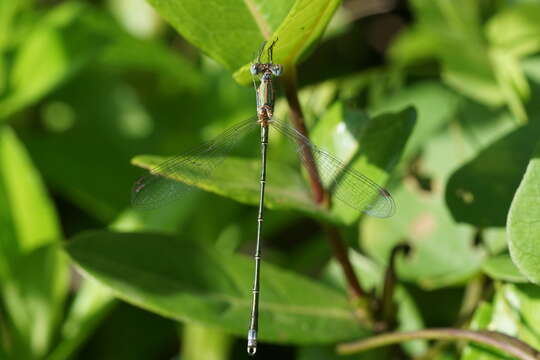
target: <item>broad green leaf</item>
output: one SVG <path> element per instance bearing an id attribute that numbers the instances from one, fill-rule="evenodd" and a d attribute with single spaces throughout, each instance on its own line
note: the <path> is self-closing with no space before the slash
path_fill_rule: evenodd
<path id="1" fill-rule="evenodd" d="M 524 275 L 519 272 L 519 271 L 513 263 L 512 260 L 508 254 L 500 254 L 502 255 L 493 256 L 486 260 L 482 267 L 483 271 L 489 276 L 494 279 L 505 281 L 518 283 L 523 282 L 528 282 Z"/>
<path id="2" fill-rule="evenodd" d="M 517 338 L 525 342 L 537 350 L 540 348 L 539 326 L 540 322 L 539 312 L 540 306 L 540 290 L 537 286 L 529 285 L 513 285 L 507 284 L 497 288 L 493 302 L 489 304 L 485 303 L 478 307 L 474 316 L 471 326 L 474 330 L 483 330 L 498 331 Z M 469 345 L 463 350 L 462 360 L 491 360 L 508 359 L 508 356 L 492 349 L 488 349 L 478 345 Z M 525 352 L 529 349 L 523 349 Z"/>
<path id="3" fill-rule="evenodd" d="M 274 49 L 274 62 L 284 66 L 284 76 L 294 69 L 297 63 L 303 59 L 314 47 L 322 35 L 328 23 L 332 17 L 335 11 L 340 4 L 342 0 L 297 0 L 285 19 L 272 36 L 272 39 L 279 39 Z M 248 84 L 251 80 L 251 75 L 249 71 L 250 64 L 246 64 L 233 75 L 236 81 L 243 84 Z"/>
<path id="4" fill-rule="evenodd" d="M 7 349 L 18 357 L 40 358 L 48 352 L 55 335 L 55 331 L 67 292 L 68 270 L 66 260 L 58 250 L 56 243 L 60 240 L 61 234 L 55 211 L 37 172 L 33 167 L 24 148 L 10 128 L 0 127 L 0 291 L 6 317 L 9 321 L 6 330 L 11 338 L 12 343 Z"/>
<path id="5" fill-rule="evenodd" d="M 207 54 L 230 70 L 235 70 L 254 58 L 264 40 L 270 38 L 289 11 L 293 4 L 293 0 L 277 0 L 270 2 L 262 0 L 232 0 L 228 1 L 216 0 L 205 1 L 191 0 L 178 1 L 174 0 L 149 0 L 149 2 L 163 18 L 164 18 L 184 37 Z"/>
<path id="6" fill-rule="evenodd" d="M 80 234 L 65 248 L 84 273 L 111 288 L 116 295 L 127 301 L 164 316 L 182 321 L 199 323 L 219 328 L 238 335 L 245 335 L 251 306 L 250 289 L 252 278 L 252 261 L 245 256 L 221 253 L 203 244 L 147 233 L 130 233 L 122 234 L 100 231 Z M 302 277 L 279 269 L 269 264 L 264 264 L 261 274 L 260 339 L 264 341 L 287 343 L 327 343 L 361 336 L 366 334 L 354 318 L 351 308 L 343 294 Z"/>
<path id="7" fill-rule="evenodd" d="M 513 199 L 508 216 L 507 229 L 510 253 L 514 262 L 522 273 L 531 281 L 540 283 L 540 258 L 538 255 L 538 236 L 540 233 L 540 224 L 538 220 L 540 213 L 538 205 L 540 194 L 538 190 L 540 185 L 540 146 L 538 146 L 535 152 L 530 160 L 526 171 Z"/>
<path id="8" fill-rule="evenodd" d="M 26 106 L 37 101 L 88 63 L 98 55 L 108 41 L 106 36 L 95 31 L 96 25 L 87 13 L 92 11 L 80 3 L 71 2 L 60 5 L 48 14 L 36 26 L 17 52 L 13 64 L 8 81 L 9 91 L 0 101 L 0 119 L 6 118 Z"/>
<path id="9" fill-rule="evenodd" d="M 538 138 L 538 128 L 536 122 L 513 131 L 485 148 L 473 159 L 457 170 L 449 179 L 446 191 L 446 201 L 451 212 L 456 221 L 468 223 L 484 227 L 489 226 L 502 226 L 506 224 L 507 213 L 510 205 Z"/>

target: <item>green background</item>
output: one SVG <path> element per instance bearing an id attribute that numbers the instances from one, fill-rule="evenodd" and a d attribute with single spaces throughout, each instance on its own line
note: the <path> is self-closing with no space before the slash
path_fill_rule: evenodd
<path id="1" fill-rule="evenodd" d="M 343 276 L 326 240 L 325 227 L 336 226 L 349 247 L 349 255 L 362 286 L 374 300 L 381 298 L 383 279 L 394 246 L 407 242 L 411 251 L 395 257 L 396 280 L 391 331 L 444 327 L 501 331 L 540 350 L 540 116 L 540 0 L 148 0 L 57 1 L 0 0 L 0 359 L 245 359 L 245 338 L 249 318 L 259 172 L 258 136 L 255 132 L 240 141 L 218 172 L 174 202 L 152 210 L 133 209 L 129 194 L 136 179 L 163 159 L 195 147 L 255 114 L 255 96 L 248 68 L 264 40 L 278 39 L 273 59 L 284 66 L 284 79 L 298 78 L 299 96 L 312 142 L 344 161 L 344 167 L 359 171 L 390 190 L 398 211 L 389 219 L 370 218 L 336 200 L 329 211 L 315 205 L 291 142 L 277 133 L 270 133 L 267 205 L 264 234 L 261 294 L 259 359 L 370 359 L 417 358 L 476 360 L 508 359 L 507 355 L 483 346 L 419 341 L 361 354 L 339 356 L 335 344 L 369 338 L 377 329 L 358 320 L 354 313 L 368 304 L 350 302 Z M 277 86 L 276 118 L 290 121 L 282 84 Z"/>

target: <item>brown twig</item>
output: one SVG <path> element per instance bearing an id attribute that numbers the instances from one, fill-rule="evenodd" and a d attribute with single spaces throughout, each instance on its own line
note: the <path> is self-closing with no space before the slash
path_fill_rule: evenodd
<path id="1" fill-rule="evenodd" d="M 295 67 L 291 66 L 283 77 L 283 82 L 285 94 L 288 103 L 291 116 L 291 120 L 294 127 L 298 132 L 308 138 L 308 131 L 306 127 L 303 112 L 298 97 L 298 92 Z M 318 204 L 324 204 L 327 197 L 318 172 L 313 155 L 310 148 L 300 143 L 302 155 L 306 160 L 305 162 L 314 201 Z"/>
<path id="2" fill-rule="evenodd" d="M 356 300 L 365 296 L 348 256 L 347 248 L 343 241 L 337 228 L 331 225 L 326 225 L 325 228 L 328 235 L 327 237 L 333 252 L 334 256 L 340 264 L 348 285 L 348 289 L 352 300 Z M 283 83 L 285 94 L 290 110 L 292 124 L 296 130 L 306 137 L 308 137 L 308 132 L 306 127 L 303 112 L 298 97 L 298 92 L 296 74 L 296 69 L 292 65 L 283 76 Z M 299 144 L 301 147 L 302 155 L 305 160 L 305 164 L 309 179 L 313 198 L 316 203 L 322 205 L 329 206 L 330 198 L 324 188 L 312 153 L 309 147 Z"/>
<path id="3" fill-rule="evenodd" d="M 327 233 L 327 237 L 333 252 L 334 256 L 340 264 L 347 283 L 350 296 L 353 301 L 362 297 L 366 295 L 365 294 L 360 284 L 349 259 L 347 249 L 343 241 L 337 228 L 332 225 L 326 225 L 325 229 Z"/>
<path id="4" fill-rule="evenodd" d="M 490 347 L 504 352 L 521 360 L 540 360 L 540 353 L 525 343 L 517 339 L 502 333 L 493 331 L 478 331 L 450 328 L 435 328 L 416 331 L 387 333 L 365 339 L 360 341 L 337 345 L 337 352 L 342 355 L 362 352 L 380 347 L 408 341 L 423 339 L 451 340 L 456 341 L 466 340 Z"/>
<path id="5" fill-rule="evenodd" d="M 395 265 L 398 254 L 403 253 L 407 254 L 410 250 L 409 244 L 404 243 L 400 243 L 393 248 L 390 256 L 389 263 L 385 273 L 383 289 L 382 296 L 381 294 L 380 317 L 384 329 L 388 329 L 394 326 L 396 319 L 396 309 L 394 303 L 394 294 L 397 280 L 396 269 Z"/>

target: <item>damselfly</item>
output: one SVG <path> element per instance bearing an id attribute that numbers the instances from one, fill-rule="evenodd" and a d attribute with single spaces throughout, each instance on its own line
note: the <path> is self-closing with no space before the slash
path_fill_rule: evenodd
<path id="1" fill-rule="evenodd" d="M 184 184 L 192 186 L 211 178 L 217 168 L 226 163 L 226 157 L 237 142 L 255 129 L 260 128 L 261 166 L 257 235 L 254 257 L 254 282 L 252 292 L 252 306 L 248 334 L 247 352 L 251 355 L 255 355 L 257 344 L 261 251 L 262 230 L 264 218 L 264 207 L 269 129 L 271 128 L 294 142 L 300 159 L 312 176 L 319 178 L 322 184 L 332 195 L 332 199 L 337 199 L 358 211 L 362 211 L 372 216 L 384 218 L 392 215 L 395 210 L 394 201 L 388 192 L 361 173 L 347 166 L 334 156 L 311 143 L 309 139 L 290 126 L 279 121 L 273 117 L 275 97 L 273 78 L 282 75 L 282 66 L 272 62 L 272 53 L 275 42 L 268 47 L 267 62 L 262 63 L 263 46 L 255 63 L 250 68 L 252 75 L 259 78 L 259 86 L 254 83 L 256 91 L 257 115 L 230 128 L 213 140 L 185 154 L 170 158 L 150 170 L 149 174 L 139 179 L 134 185 L 132 195 L 132 204 L 137 207 L 155 207 L 177 199 L 182 196 L 189 187 Z"/>

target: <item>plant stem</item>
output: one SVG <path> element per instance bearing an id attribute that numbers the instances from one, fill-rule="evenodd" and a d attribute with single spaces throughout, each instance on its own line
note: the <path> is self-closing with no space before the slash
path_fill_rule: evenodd
<path id="1" fill-rule="evenodd" d="M 337 228 L 331 225 L 326 225 L 325 228 L 328 235 L 327 237 L 334 255 L 341 267 L 347 282 L 350 296 L 354 300 L 361 298 L 365 295 L 363 291 L 349 259 L 346 246 L 343 241 Z M 297 131 L 308 138 L 308 131 L 305 125 L 305 121 L 303 113 L 298 97 L 297 79 L 295 66 L 291 66 L 283 77 L 283 82 L 285 94 L 290 110 L 292 124 Z M 317 204 L 322 205 L 329 206 L 330 202 L 330 197 L 324 188 L 312 153 L 309 147 L 299 144 L 304 158 L 312 192 L 313 199 Z"/>
<path id="2" fill-rule="evenodd" d="M 384 284 L 381 299 L 380 315 L 384 327 L 387 329 L 393 326 L 396 320 L 396 309 L 394 305 L 394 295 L 397 279 L 395 262 L 396 264 L 396 258 L 398 254 L 403 253 L 407 254 L 410 249 L 409 245 L 405 243 L 400 243 L 393 248 L 390 256 L 389 263 L 385 273 Z"/>
<path id="3" fill-rule="evenodd" d="M 346 247 L 337 228 L 332 225 L 325 226 L 327 234 L 327 238 L 332 249 L 334 256 L 340 264 L 348 286 L 349 294 L 353 301 L 360 298 L 364 297 L 365 295 L 350 261 Z"/>
<path id="4" fill-rule="evenodd" d="M 298 92 L 296 74 L 296 70 L 293 65 L 283 77 L 283 81 L 285 94 L 288 103 L 291 116 L 291 120 L 294 127 L 298 132 L 308 138 L 309 138 L 308 131 L 305 125 L 305 121 L 302 109 L 298 97 Z M 322 184 L 316 165 L 313 155 L 310 148 L 300 143 L 302 155 L 306 160 L 306 167 L 314 200 L 318 204 L 323 204 L 327 196 L 326 192 Z"/>
<path id="5" fill-rule="evenodd" d="M 343 344 L 337 346 L 337 352 L 342 355 L 347 354 L 357 353 L 380 347 L 413 340 L 424 339 L 451 340 L 467 340 L 494 348 L 522 360 L 536 360 L 540 359 L 540 353 L 525 343 L 517 339 L 501 333 L 493 331 L 478 331 L 450 328 L 436 328 L 416 331 L 387 333 L 371 337 L 367 339 L 355 342 Z"/>

